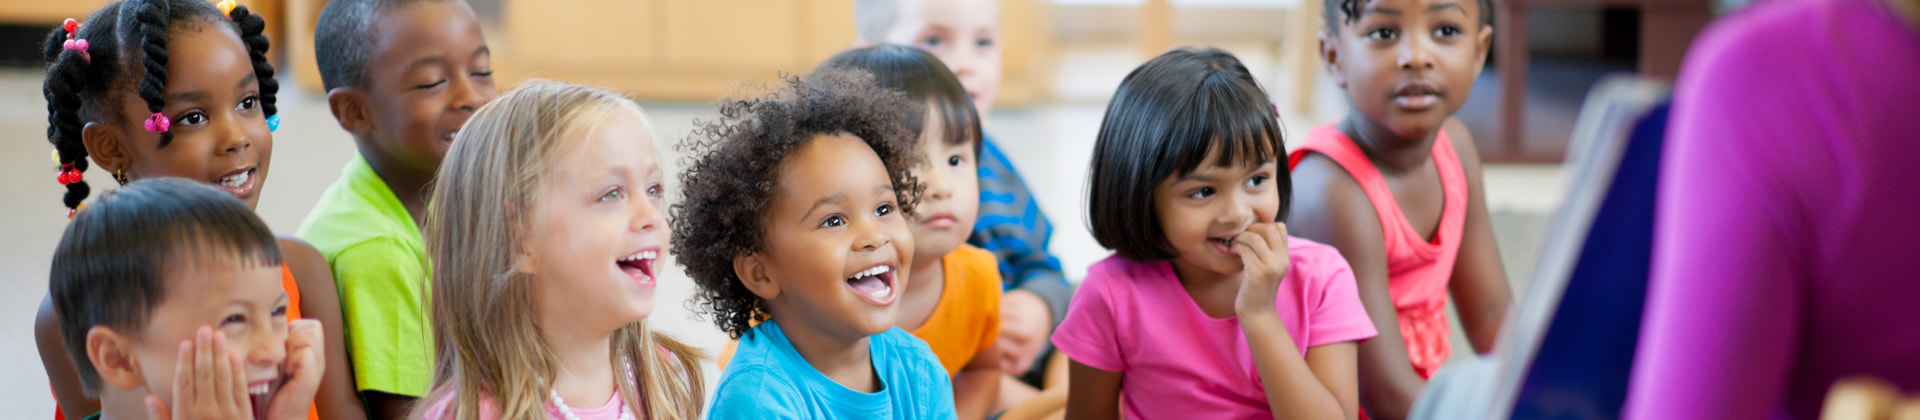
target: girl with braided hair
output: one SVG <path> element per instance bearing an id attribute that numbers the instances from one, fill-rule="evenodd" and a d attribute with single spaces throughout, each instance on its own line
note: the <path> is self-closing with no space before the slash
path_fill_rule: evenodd
<path id="1" fill-rule="evenodd" d="M 84 21 L 69 20 L 49 33 L 44 50 L 47 67 L 43 91 L 48 104 L 49 138 L 59 170 L 56 180 L 68 188 L 63 199 L 69 217 L 81 210 L 92 189 L 83 176 L 90 163 L 108 171 L 119 184 L 143 178 L 179 177 L 210 184 L 256 207 L 269 169 L 273 130 L 278 127 L 275 72 L 265 57 L 269 49 L 263 18 L 227 0 L 216 6 L 203 0 L 123 0 L 104 5 Z M 324 358 L 329 361 L 315 405 L 330 419 L 365 416 L 353 395 L 350 365 L 346 362 L 337 297 L 331 272 L 322 257 L 308 244 L 284 235 L 278 245 L 287 253 L 281 281 L 289 296 L 289 319 L 312 318 L 320 320 L 327 338 Z M 59 338 L 59 323 L 50 301 L 44 301 L 36 321 L 36 339 L 63 415 L 76 419 L 97 412 L 101 403 L 85 393 Z"/>

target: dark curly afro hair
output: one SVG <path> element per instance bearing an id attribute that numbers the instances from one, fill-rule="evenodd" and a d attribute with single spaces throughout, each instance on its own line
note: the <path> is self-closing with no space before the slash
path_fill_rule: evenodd
<path id="1" fill-rule="evenodd" d="M 886 168 L 893 185 L 900 210 L 910 218 L 918 218 L 915 208 L 923 188 L 909 172 L 921 160 L 915 150 L 918 135 L 906 127 L 905 121 L 924 117 L 924 108 L 899 92 L 879 87 L 870 73 L 853 69 L 823 69 L 804 76 L 785 76 L 781 87 L 758 98 L 720 100 L 718 120 L 695 122 L 696 128 L 677 149 L 689 158 L 680 179 L 684 199 L 671 207 L 672 251 L 699 287 L 697 303 L 728 336 L 739 339 L 766 311 L 763 301 L 743 285 L 734 271 L 734 259 L 766 250 L 763 221 L 774 197 L 780 165 L 796 150 L 818 137 L 845 133 L 860 138 L 874 150 Z"/>

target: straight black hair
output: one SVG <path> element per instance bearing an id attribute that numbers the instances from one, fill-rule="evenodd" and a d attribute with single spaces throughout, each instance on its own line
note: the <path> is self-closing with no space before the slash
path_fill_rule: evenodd
<path id="1" fill-rule="evenodd" d="M 166 296 L 166 272 L 183 264 L 205 263 L 244 264 L 250 267 L 282 265 L 283 256 L 271 231 L 242 200 L 211 186 L 179 178 L 140 180 L 104 194 L 78 214 L 68 226 L 53 256 L 49 288 L 62 340 L 89 396 L 98 396 L 101 378 L 87 356 L 86 337 L 93 326 L 105 326 L 137 338 L 153 310 Z"/>
<path id="2" fill-rule="evenodd" d="M 1089 222 L 1093 235 L 1101 245 L 1132 261 L 1160 261 L 1174 258 L 1153 205 L 1155 186 L 1169 178 L 1187 175 L 1203 164 L 1226 166 L 1237 164 L 1258 165 L 1279 160 L 1285 152 L 1282 126 L 1273 103 L 1241 62 L 1229 53 L 1217 49 L 1185 47 L 1162 54 L 1132 71 L 1122 82 L 1107 109 L 1097 137 L 1089 175 Z M 1277 171 L 1274 181 L 1279 195 L 1279 218 L 1284 220 L 1290 209 L 1291 185 L 1288 171 Z M 1207 162 L 1208 155 L 1218 152 L 1218 158 Z"/>
<path id="3" fill-rule="evenodd" d="M 971 144 L 977 161 L 982 149 L 982 132 L 979 115 L 963 86 L 945 64 L 932 54 L 915 47 L 893 44 L 882 44 L 844 51 L 831 57 L 815 69 L 840 68 L 860 69 L 874 75 L 877 84 L 882 87 L 903 92 L 912 101 L 930 104 L 943 120 L 945 145 Z M 924 118 L 909 118 L 905 123 L 908 129 L 917 134 L 922 133 L 927 122 Z"/>

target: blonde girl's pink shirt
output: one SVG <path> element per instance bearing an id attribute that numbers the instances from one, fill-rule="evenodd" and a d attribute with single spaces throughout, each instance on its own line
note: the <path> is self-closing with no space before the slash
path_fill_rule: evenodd
<path id="1" fill-rule="evenodd" d="M 1130 418 L 1272 418 L 1264 389 L 1237 317 L 1218 319 L 1206 316 L 1185 290 L 1168 262 L 1143 263 L 1112 256 L 1093 265 L 1072 300 L 1064 320 L 1051 338 L 1054 345 L 1076 362 L 1098 369 L 1123 373 L 1121 387 L 1125 415 Z M 1289 236 L 1290 267 L 1275 297 L 1275 308 L 1302 355 L 1313 346 L 1369 339 L 1377 333 L 1359 300 L 1354 279 L 1346 260 L 1333 247 Z"/>
<path id="2" fill-rule="evenodd" d="M 619 420 L 626 408 L 616 391 L 606 402 L 597 407 L 589 408 L 574 408 L 571 413 L 581 420 Z M 451 411 L 452 395 L 450 394 L 435 402 L 425 413 L 423 419 L 446 419 Z M 478 418 L 482 420 L 494 420 L 502 418 L 498 405 L 492 398 L 488 398 L 481 402 Z M 549 419 L 561 419 L 565 418 L 558 407 L 549 404 L 545 411 Z"/>

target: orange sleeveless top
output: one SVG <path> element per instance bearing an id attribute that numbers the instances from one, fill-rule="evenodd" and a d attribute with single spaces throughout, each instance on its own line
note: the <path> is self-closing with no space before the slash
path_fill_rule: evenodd
<path id="1" fill-rule="evenodd" d="M 1439 224 L 1431 240 L 1423 239 L 1402 213 L 1382 175 L 1355 143 L 1331 123 L 1314 129 L 1301 147 L 1289 155 L 1289 167 L 1296 166 L 1307 153 L 1319 153 L 1333 160 L 1358 182 L 1379 217 L 1388 272 L 1389 289 L 1411 364 L 1421 377 L 1429 379 L 1450 356 L 1450 329 L 1445 310 L 1449 281 L 1460 249 L 1468 198 L 1468 186 L 1462 166 L 1445 131 L 1438 134 L 1432 148 L 1431 156 L 1438 170 L 1444 201 Z"/>

